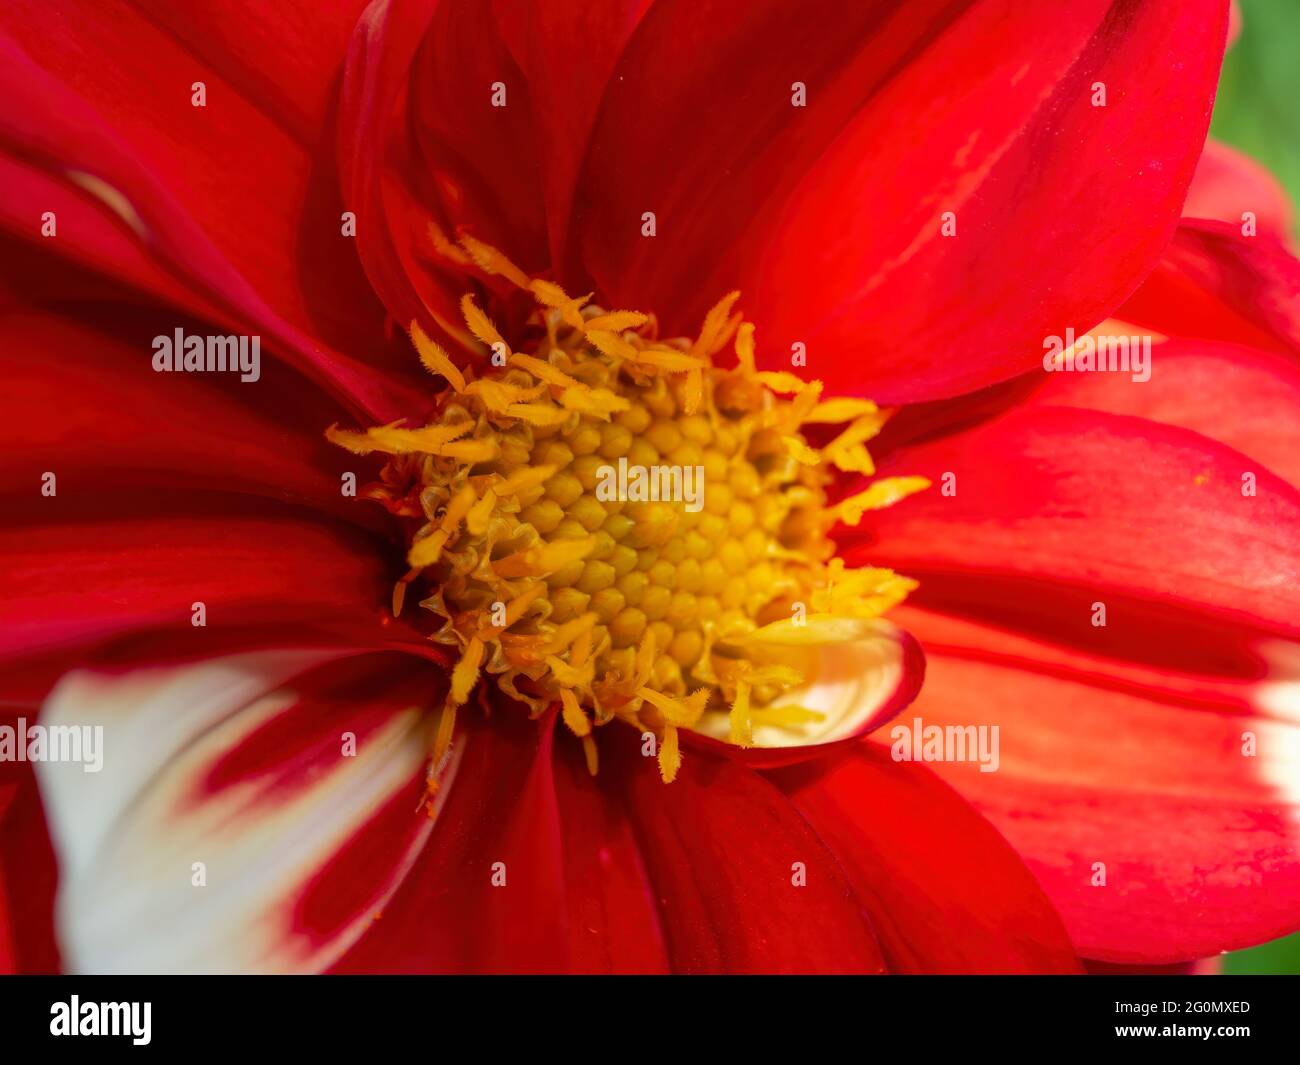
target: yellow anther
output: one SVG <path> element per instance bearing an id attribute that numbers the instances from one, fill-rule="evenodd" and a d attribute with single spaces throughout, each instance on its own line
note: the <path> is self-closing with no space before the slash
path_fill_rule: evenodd
<path id="1" fill-rule="evenodd" d="M 529 288 L 540 303 L 559 312 L 562 320 L 571 328 L 581 331 L 584 327 L 581 309 L 591 297 L 591 293 L 584 297 L 572 298 L 558 284 L 535 278 L 530 284 Z"/>
<path id="2" fill-rule="evenodd" d="M 870 454 L 862 444 L 855 444 L 848 447 L 838 449 L 833 452 L 826 450 L 826 456 L 836 468 L 844 472 L 861 474 L 869 476 L 875 473 L 875 465 Z"/>
<path id="3" fill-rule="evenodd" d="M 460 524 L 469 513 L 475 501 L 475 494 L 472 488 L 466 485 L 456 492 L 448 504 L 447 509 L 439 524 L 439 528 L 430 535 L 413 543 L 407 557 L 408 564 L 414 568 L 423 568 L 437 562 L 445 545 L 453 539 Z"/>
<path id="4" fill-rule="evenodd" d="M 539 581 L 526 591 L 509 602 L 506 606 L 504 628 L 509 628 L 519 620 L 531 605 L 544 595 L 547 589 L 545 584 Z"/>
<path id="5" fill-rule="evenodd" d="M 589 634 L 598 620 L 598 616 L 593 613 L 587 613 L 559 626 L 552 635 L 549 644 L 550 650 L 557 655 L 562 653 L 585 634 Z"/>
<path id="6" fill-rule="evenodd" d="M 488 317 L 476 305 L 472 295 L 467 293 L 462 298 L 460 302 L 461 311 L 467 325 L 475 337 L 483 343 L 508 357 L 510 350 L 504 339 Z"/>
<path id="7" fill-rule="evenodd" d="M 756 373 L 755 356 L 754 333 L 754 324 L 746 322 L 740 325 L 736 335 L 734 346 L 739 366 L 744 372 L 751 374 Z"/>
<path id="8" fill-rule="evenodd" d="M 674 724 L 691 727 L 698 721 L 704 710 L 709 694 L 708 689 L 699 689 L 685 699 L 677 699 L 646 687 L 640 687 L 635 694 L 651 704 L 663 714 L 665 718 Z"/>
<path id="9" fill-rule="evenodd" d="M 670 373 L 683 373 L 697 369 L 702 369 L 708 364 L 702 359 L 693 355 L 665 348 L 646 348 L 642 349 L 633 349 L 635 353 L 633 359 L 637 364 L 655 368 Z"/>
<path id="10" fill-rule="evenodd" d="M 869 440 L 878 434 L 890 416 L 891 411 L 873 410 L 859 416 L 825 447 L 829 453 Z"/>
<path id="11" fill-rule="evenodd" d="M 630 311 L 618 311 L 595 316 L 585 321 L 586 330 L 600 330 L 617 333 L 638 328 L 649 320 L 648 316 L 640 312 Z"/>
<path id="12" fill-rule="evenodd" d="M 513 403 L 504 412 L 513 417 L 537 426 L 557 426 L 563 424 L 569 417 L 569 411 L 546 404 Z"/>
<path id="13" fill-rule="evenodd" d="M 564 389 L 560 397 L 560 401 L 565 410 L 577 412 L 606 420 L 613 414 L 630 409 L 630 404 L 628 400 L 605 389 L 597 388 L 572 387 Z"/>
<path id="14" fill-rule="evenodd" d="M 389 454 L 403 454 L 424 452 L 438 454 L 444 446 L 469 432 L 473 427 L 472 421 L 456 424 L 436 424 L 413 430 L 398 427 L 397 423 L 368 429 L 361 433 L 341 429 L 332 424 L 326 431 L 326 438 L 359 456 L 378 451 Z"/>
<path id="15" fill-rule="evenodd" d="M 729 739 L 732 744 L 742 747 L 748 747 L 753 745 L 750 710 L 750 699 L 751 685 L 748 679 L 742 678 L 736 682 L 736 694 L 729 713 Z"/>
<path id="16" fill-rule="evenodd" d="M 509 364 L 525 370 L 547 384 L 562 388 L 582 388 L 586 387 L 569 375 L 541 359 L 528 355 L 517 353 L 510 357 Z"/>
<path id="17" fill-rule="evenodd" d="M 498 501 L 497 495 L 494 489 L 489 488 L 484 491 L 483 497 L 475 503 L 466 516 L 466 528 L 471 535 L 480 536 L 486 531 L 489 521 Z"/>
<path id="18" fill-rule="evenodd" d="M 822 400 L 804 420 L 807 424 L 843 424 L 863 415 L 874 414 L 879 410 L 876 404 L 869 400 L 844 397 L 836 397 L 826 400 Z"/>
<path id="19" fill-rule="evenodd" d="M 698 337 L 691 347 L 691 354 L 709 359 L 726 341 L 731 311 L 740 296 L 740 292 L 733 290 L 716 303 L 707 314 Z"/>
<path id="20" fill-rule="evenodd" d="M 642 688 L 648 681 L 654 664 L 656 652 L 655 638 L 652 630 L 647 629 L 643 636 L 638 648 L 635 660 L 635 671 L 633 677 L 633 688 Z"/>
<path id="21" fill-rule="evenodd" d="M 463 266 L 472 264 L 472 260 L 463 249 L 452 242 L 441 228 L 431 219 L 428 224 L 428 232 L 432 243 L 437 253 L 447 260 Z"/>
<path id="22" fill-rule="evenodd" d="M 594 736 L 588 735 L 581 738 L 587 767 L 590 775 L 594 777 L 598 775 L 599 761 L 598 756 L 598 752 Z"/>
<path id="23" fill-rule="evenodd" d="M 865 511 L 885 508 L 894 504 L 910 495 L 928 488 L 931 482 L 924 477 L 906 476 L 883 479 L 875 482 L 863 491 L 840 502 L 838 510 L 841 521 L 848 525 L 857 525 Z"/>
<path id="24" fill-rule="evenodd" d="M 498 249 L 467 234 L 460 234 L 460 242 L 478 267 L 488 274 L 502 276 L 521 289 L 528 290 L 530 286 L 530 278 L 502 253 Z"/>
<path id="25" fill-rule="evenodd" d="M 687 371 L 686 384 L 684 392 L 684 410 L 688 416 L 693 415 L 699 410 L 703 397 L 703 374 L 702 369 L 697 367 Z"/>
<path id="26" fill-rule="evenodd" d="M 567 565 L 582 560 L 590 554 L 596 544 L 593 538 L 587 538 L 544 542 L 522 551 L 493 562 L 491 566 L 498 576 L 507 579 L 529 576 L 538 577 L 548 576 Z"/>
<path id="27" fill-rule="evenodd" d="M 801 438 L 794 436 L 786 436 L 782 438 L 786 444 L 789 454 L 798 462 L 805 465 L 814 466 L 820 463 L 821 459 L 820 453 L 806 444 Z"/>
<path id="28" fill-rule="evenodd" d="M 416 349 L 421 363 L 432 374 L 446 378 L 456 392 L 464 392 L 466 381 L 461 370 L 454 364 L 445 350 L 425 334 L 418 322 L 413 320 L 410 325 L 409 334 Z"/>
<path id="29" fill-rule="evenodd" d="M 544 484 L 548 480 L 557 472 L 557 467 L 552 465 L 543 465 L 536 467 L 527 467 L 514 471 L 497 485 L 496 489 L 500 497 L 505 498 L 517 495 Z"/>
<path id="30" fill-rule="evenodd" d="M 449 699 L 444 705 L 434 740 L 431 763 L 434 768 L 438 767 L 451 744 L 456 721 L 456 704 Z M 430 790 L 436 789 L 438 781 L 430 777 Z"/>
<path id="31" fill-rule="evenodd" d="M 677 729 L 674 725 L 665 725 L 659 751 L 658 762 L 662 779 L 666 783 L 671 783 L 676 777 L 681 765 L 681 757 Z"/>
<path id="32" fill-rule="evenodd" d="M 470 639 L 462 656 L 453 669 L 451 678 L 449 698 L 455 705 L 462 705 L 467 701 L 472 690 L 478 679 L 484 651 L 484 644 L 475 636 Z"/>
<path id="33" fill-rule="evenodd" d="M 560 693 L 563 720 L 572 732 L 579 737 L 586 736 L 591 733 L 591 723 L 583 712 L 573 691 L 563 688 Z"/>
<path id="34" fill-rule="evenodd" d="M 771 391 L 782 394 L 799 394 L 807 387 L 807 383 L 794 374 L 787 371 L 758 371 L 755 376 Z"/>
<path id="35" fill-rule="evenodd" d="M 507 413 L 511 405 L 534 400 L 540 397 L 546 389 L 544 385 L 526 388 L 482 377 L 472 382 L 466 387 L 465 394 L 476 396 L 481 399 L 485 407 L 496 413 Z"/>
<path id="36" fill-rule="evenodd" d="M 615 332 L 589 327 L 586 334 L 588 341 L 601 352 L 613 358 L 634 361 L 638 358 L 638 348 L 624 339 Z"/>
<path id="37" fill-rule="evenodd" d="M 496 458 L 499 451 L 499 444 L 494 438 L 463 440 L 444 445 L 435 453 L 444 457 L 457 459 L 469 464 L 474 464 L 488 462 Z"/>

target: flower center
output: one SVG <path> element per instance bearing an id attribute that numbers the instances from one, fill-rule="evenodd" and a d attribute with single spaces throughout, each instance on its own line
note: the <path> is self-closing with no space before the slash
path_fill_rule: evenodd
<path id="1" fill-rule="evenodd" d="M 823 398 L 821 382 L 755 368 L 753 326 L 733 311 L 739 293 L 729 294 L 708 313 L 697 338 L 662 340 L 653 316 L 633 311 L 605 311 L 547 281 L 530 279 L 499 252 L 467 237 L 462 242 L 475 265 L 528 291 L 538 306 L 513 348 L 468 294 L 460 303 L 466 327 L 482 348 L 480 372 L 464 372 L 413 322 L 410 335 L 425 366 L 448 381 L 428 425 L 412 429 L 396 424 L 355 432 L 330 427 L 328 438 L 358 454 L 388 454 L 380 479 L 363 493 L 411 521 L 410 570 L 394 589 L 393 614 L 402 612 L 407 584 L 420 579 L 431 592 L 419 605 L 438 619 L 432 638 L 458 653 L 434 749 L 435 768 L 450 742 L 456 713 L 483 676 L 538 715 L 558 703 L 567 727 L 582 740 L 592 773 L 598 765 L 594 730 L 620 718 L 657 738 L 662 777 L 671 782 L 681 761 L 677 730 L 698 728 L 706 715 L 726 715 L 730 741 L 747 747 L 755 724 L 798 724 L 819 716 L 787 697 L 810 680 L 799 644 L 834 638 L 844 620 L 874 618 L 903 599 L 915 583 L 886 569 L 849 569 L 835 556 L 828 530 L 927 486 L 924 478 L 885 478 L 831 506 L 827 496 L 840 477 L 875 473 L 865 445 L 889 416 L 866 399 Z M 719 368 L 714 357 L 733 347 L 735 368 Z"/>

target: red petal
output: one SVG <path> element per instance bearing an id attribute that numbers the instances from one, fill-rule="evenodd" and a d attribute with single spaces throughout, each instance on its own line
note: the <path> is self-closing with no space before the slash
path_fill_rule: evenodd
<path id="1" fill-rule="evenodd" d="M 1075 640 L 1095 646 L 1119 646 L 1129 637 L 1138 653 L 1150 652 L 1152 613 L 1192 611 L 1203 619 L 1286 632 L 1299 631 L 1296 591 L 1300 567 L 1300 492 L 1242 454 L 1190 431 L 1142 419 L 1062 407 L 1047 406 L 1016 412 L 964 433 L 903 451 L 890 465 L 892 470 L 930 477 L 935 486 L 875 515 L 850 553 L 921 579 L 920 601 L 947 596 L 979 610 L 1023 609 L 1028 620 L 1045 618 L 1049 589 L 1053 623 Z M 1094 601 L 1109 603 L 1107 627 L 1093 626 Z M 1256 475 L 1257 495 L 1243 495 L 1243 474 Z M 944 495 L 945 474 L 956 493 Z"/>
<path id="2" fill-rule="evenodd" d="M 375 628 L 394 575 L 386 572 L 383 544 L 347 527 L 323 521 L 311 522 L 261 503 L 258 516 L 202 513 L 86 520 L 57 524 L 10 524 L 0 534 L 3 582 L 9 591 L 0 608 L 0 655 L 30 654 L 47 649 L 68 649 L 147 629 L 174 635 L 187 634 L 195 648 L 209 648 L 209 633 L 218 642 L 223 629 L 253 625 L 292 625 L 299 631 L 330 626 Z M 76 501 L 42 500 L 47 514 L 65 513 Z M 205 603 L 207 627 L 192 627 L 192 604 Z"/>
<path id="3" fill-rule="evenodd" d="M 124 19 L 94 5 L 81 5 L 71 22 L 49 5 L 34 4 L 29 11 L 8 7 L 0 89 L 11 104 L 0 118 L 0 151 L 60 190 L 59 200 L 30 213 L 36 199 L 31 188 L 1 205 L 16 229 L 38 242 L 41 211 L 64 208 L 72 196 L 93 204 L 100 219 L 88 230 L 72 225 L 80 211 L 73 209 L 60 225 L 57 248 L 64 254 L 110 272 L 116 267 L 110 252 L 122 235 L 146 251 L 152 265 L 142 266 L 138 251 L 129 257 L 133 279 L 156 282 L 162 272 L 182 279 L 195 308 L 218 306 L 228 329 L 261 331 L 296 365 L 377 416 L 392 416 L 394 397 L 385 393 L 373 364 L 383 319 L 360 275 L 351 241 L 341 235 L 340 213 L 315 183 L 310 154 L 229 84 L 164 33 L 136 15 Z M 364 365 L 312 339 L 322 335 L 353 348 L 368 339 L 372 365 Z M 208 107 L 192 107 L 190 86 L 200 80 L 208 86 Z M 119 229 L 111 244 L 102 244 L 108 221 Z M 399 374 L 407 369 L 410 356 L 394 353 Z M 120 62 L 127 53 L 139 59 L 131 65 Z"/>
<path id="4" fill-rule="evenodd" d="M 555 780 L 562 829 L 571 971 L 605 973 L 659 973 L 671 970 L 658 901 L 632 824 L 619 801 L 618 788 L 611 771 L 591 777 L 574 737 L 563 735 L 557 753 Z"/>
<path id="5" fill-rule="evenodd" d="M 1136 416 L 1189 429 L 1238 451 L 1294 486 L 1300 486 L 1300 365 L 1286 355 L 1236 345 L 1201 341 L 1172 340 L 1153 347 L 1150 381 L 1134 382 L 1128 375 L 1108 373 L 1053 373 L 1029 402 L 1088 408 L 1115 414 Z"/>
<path id="6" fill-rule="evenodd" d="M 181 7 L 166 0 L 137 0 L 134 4 L 152 24 L 165 30 L 206 67 L 216 72 L 245 99 L 256 102 L 260 110 L 306 146 L 316 145 L 327 115 L 350 35 L 369 0 L 336 0 L 324 5 L 315 0 L 279 0 L 273 5 L 237 0 L 192 0 Z"/>
<path id="7" fill-rule="evenodd" d="M 869 743 L 838 759 L 773 774 L 823 841 L 836 852 L 868 910 L 891 972 L 949 973 L 1076 972 L 1080 969 L 1060 919 L 1020 859 L 999 833 L 952 790 L 922 766 L 893 763 L 885 749 Z"/>
<path id="8" fill-rule="evenodd" d="M 627 42 L 653 0 L 620 0 L 596 4 L 551 2 L 546 0 L 497 4 L 496 11 L 502 35 L 527 84 L 533 106 L 534 148 L 542 155 L 539 168 L 553 265 L 564 264 L 575 184 L 607 84 Z M 569 51 L 576 42 L 582 42 L 583 62 L 568 66 L 563 77 L 555 77 L 555 56 Z M 507 168 L 493 167 L 498 176 Z"/>
<path id="9" fill-rule="evenodd" d="M 638 757 L 635 736 L 622 737 L 612 769 L 625 792 L 628 809 L 657 895 L 673 969 L 679 972 L 879 972 L 884 966 L 871 926 L 837 858 L 775 787 L 757 774 L 730 761 L 693 753 L 687 756 L 674 783 L 664 785 L 654 759 Z M 602 756 L 616 744 L 602 743 Z M 802 871 L 806 885 L 795 886 Z"/>
<path id="10" fill-rule="evenodd" d="M 54 904 L 58 872 L 31 763 L 0 763 L 0 973 L 57 973 L 61 963 L 54 930 Z M 0 723 L 13 727 L 17 715 L 0 715 Z"/>
<path id="11" fill-rule="evenodd" d="M 934 768 L 990 818 L 1027 862 L 1062 915 L 1080 953 L 1110 961 L 1159 963 L 1193 959 L 1271 939 L 1300 924 L 1300 791 L 1300 731 L 1294 719 L 1272 717 L 1283 688 L 1220 676 L 1140 670 L 1098 655 L 1079 653 L 982 626 L 906 610 L 907 621 L 925 641 L 931 672 L 912 712 L 927 725 L 999 726 L 1001 739 L 997 772 L 983 773 L 971 762 L 935 763 Z M 1245 757 L 1246 736 L 1253 736 L 1258 753 Z M 1098 884 L 1096 863 L 1104 863 L 1105 885 Z"/>
<path id="12" fill-rule="evenodd" d="M 1281 245 L 1265 237 L 1247 238 L 1240 233 L 1240 227 L 1219 222 L 1183 221 L 1159 265 L 1116 316 L 1167 335 L 1222 340 L 1300 353 L 1300 262 Z"/>
<path id="13" fill-rule="evenodd" d="M 449 322 L 458 320 L 455 289 L 442 286 L 420 263 L 433 252 L 427 224 L 434 219 L 423 184 L 427 176 L 410 155 L 413 150 L 405 123 L 411 65 L 437 7 L 436 0 L 400 4 L 372 3 L 361 19 L 350 44 L 340 103 L 337 150 L 341 188 L 346 201 L 365 223 L 357 228 L 358 251 L 372 286 L 393 318 L 405 327 L 418 317 L 431 329 L 437 324 L 430 311 Z"/>
<path id="14" fill-rule="evenodd" d="M 954 17 L 950 5 L 910 4 L 886 18 L 873 6 L 823 12 L 774 4 L 749 5 L 739 19 L 731 5 L 659 4 L 643 20 L 612 80 L 577 199 L 593 206 L 579 223 L 586 262 L 611 301 L 655 308 L 671 330 L 693 328 L 705 305 L 731 286 L 746 289 L 772 364 L 784 362 L 793 342 L 806 343 L 811 368 L 836 392 L 866 391 L 890 403 L 948 396 L 1010 377 L 1037 362 L 1044 336 L 1092 326 L 1111 312 L 1154 264 L 1173 230 L 1208 124 L 1226 26 L 1225 0 L 1108 4 L 1097 1 L 1061 9 L 981 3 Z M 791 107 L 792 82 L 808 84 L 808 108 Z M 957 213 L 957 237 L 940 236 L 941 214 Z M 640 236 L 644 211 L 657 212 L 657 236 Z M 681 271 L 685 261 L 712 263 L 712 275 Z M 1107 106 L 1091 105 L 1097 82 L 1106 84 Z M 724 88 L 739 83 L 754 85 L 742 94 Z"/>
<path id="15" fill-rule="evenodd" d="M 13 439 L 0 460 L 0 486 L 16 500 L 38 496 L 43 473 L 54 472 L 60 497 L 99 496 L 109 510 L 120 510 L 122 495 L 142 489 L 163 489 L 182 494 L 240 492 L 307 505 L 351 521 L 368 522 L 370 509 L 341 494 L 341 473 L 352 469 L 363 483 L 369 477 L 357 460 L 325 442 L 322 429 L 341 414 L 340 409 L 292 371 L 267 359 L 260 382 L 240 382 L 235 374 L 155 373 L 147 334 L 158 322 L 115 310 L 98 324 L 41 314 L 13 314 L 0 319 L 0 367 L 7 385 L 0 406 Z M 287 408 L 278 397 L 293 394 L 293 405 Z"/>

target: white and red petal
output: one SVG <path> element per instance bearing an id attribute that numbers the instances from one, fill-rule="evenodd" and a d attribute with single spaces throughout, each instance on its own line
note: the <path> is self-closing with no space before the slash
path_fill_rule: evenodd
<path id="1" fill-rule="evenodd" d="M 216 660 L 192 667 L 139 670 L 113 676 L 79 671 L 68 675 L 48 699 L 41 726 L 103 726 L 103 767 L 95 773 L 74 762 L 39 764 L 39 776 L 60 868 L 57 920 L 66 968 L 82 972 L 316 971 L 341 955 L 377 918 L 435 823 L 420 810 L 429 739 L 421 701 L 436 696 L 436 674 L 415 667 L 416 660 L 396 655 L 339 658 L 335 652 L 280 650 Z"/>
<path id="2" fill-rule="evenodd" d="M 806 683 L 781 694 L 772 705 L 797 705 L 823 714 L 822 720 L 784 725 L 757 723 L 752 728 L 753 747 L 741 748 L 726 742 L 730 732 L 729 716 L 720 713 L 706 715 L 694 731 L 681 733 L 686 745 L 724 755 L 755 768 L 778 766 L 824 757 L 882 726 L 910 704 L 923 685 L 925 662 L 919 643 L 908 633 L 882 619 L 849 623 L 859 632 L 856 639 L 805 645 L 809 660 Z M 794 636 L 806 630 L 795 628 Z"/>
<path id="3" fill-rule="evenodd" d="M 462 712 L 465 748 L 455 787 L 449 789 L 435 831 L 406 881 L 383 915 L 333 969 L 339 972 L 434 973 L 559 973 L 573 970 L 562 826 L 555 785 L 554 712 L 540 722 L 530 721 L 522 707 L 499 699 L 486 726 Z"/>

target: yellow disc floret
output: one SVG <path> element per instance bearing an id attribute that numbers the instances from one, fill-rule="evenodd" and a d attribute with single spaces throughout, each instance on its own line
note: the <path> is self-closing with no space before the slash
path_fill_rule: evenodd
<path id="1" fill-rule="evenodd" d="M 883 478 L 832 508 L 826 495 L 836 471 L 875 473 L 865 445 L 889 415 L 865 399 L 823 398 L 821 382 L 756 369 L 753 328 L 734 308 L 739 295 L 732 292 L 709 312 L 697 338 L 662 340 L 652 315 L 603 310 L 547 281 L 529 278 L 494 248 L 463 237 L 464 251 L 481 268 L 530 291 L 537 305 L 526 342 L 515 349 L 469 295 L 460 304 L 467 329 L 483 345 L 481 371 L 463 370 L 413 322 L 410 334 L 423 366 L 448 381 L 428 425 L 413 428 L 395 424 L 354 432 L 331 427 L 328 438 L 355 453 L 389 455 L 380 480 L 364 493 L 414 520 L 406 574 L 394 590 L 393 614 L 402 612 L 407 584 L 420 579 L 431 593 L 419 604 L 438 619 L 432 638 L 457 652 L 434 753 L 435 766 L 451 740 L 456 712 L 484 676 L 537 715 L 558 705 L 563 722 L 583 743 L 592 773 L 598 765 L 594 729 L 619 718 L 655 735 L 664 780 L 675 777 L 681 758 L 677 729 L 696 727 L 705 714 L 725 714 L 732 743 L 749 745 L 753 723 L 791 721 L 813 712 L 771 701 L 808 680 L 766 632 L 877 616 L 904 598 L 915 583 L 886 569 L 846 569 L 827 536 L 829 529 L 927 486 L 924 478 Z M 816 447 L 803 435 L 806 426 L 844 426 L 814 435 L 829 442 Z M 715 356 L 734 347 L 735 368 L 716 367 Z"/>

